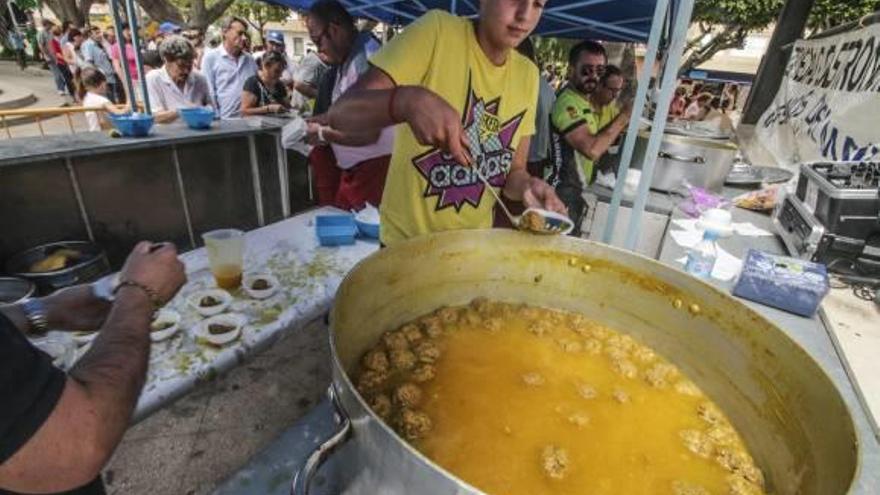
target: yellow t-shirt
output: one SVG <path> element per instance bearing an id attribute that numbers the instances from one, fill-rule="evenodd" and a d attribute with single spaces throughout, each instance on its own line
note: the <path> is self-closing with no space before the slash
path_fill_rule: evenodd
<path id="1" fill-rule="evenodd" d="M 371 58 L 371 63 L 389 75 L 397 85 L 418 85 L 433 91 L 461 113 L 463 126 L 469 138 L 471 154 L 476 165 L 493 186 L 503 189 L 519 140 L 534 133 L 539 74 L 536 66 L 515 51 L 510 52 L 504 65 L 494 66 L 478 45 L 472 21 L 435 10 L 427 13 L 406 28 Z M 419 144 L 407 124 L 396 127 L 395 142 L 380 209 L 382 222 L 381 241 L 387 245 L 409 238 L 439 231 L 491 227 L 494 198 L 477 175 L 466 165 L 459 164 L 440 150 Z"/>

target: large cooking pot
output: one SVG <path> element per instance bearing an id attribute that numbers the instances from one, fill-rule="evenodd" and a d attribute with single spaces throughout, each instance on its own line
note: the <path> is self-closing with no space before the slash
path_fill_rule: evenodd
<path id="1" fill-rule="evenodd" d="M 6 265 L 7 271 L 17 277 L 23 278 L 34 283 L 40 295 L 47 295 L 61 288 L 94 281 L 111 272 L 110 265 L 105 253 L 101 248 L 89 242 L 83 241 L 61 241 L 38 246 L 19 253 L 10 258 Z M 82 254 L 74 263 L 61 269 L 45 272 L 31 272 L 33 264 L 45 258 L 62 249 L 68 249 Z"/>
<path id="2" fill-rule="evenodd" d="M 870 493 L 865 487 L 853 484 L 858 462 L 858 440 L 851 416 L 835 385 L 805 350 L 762 316 L 716 288 L 658 262 L 608 246 L 566 237 L 535 236 L 507 230 L 455 231 L 415 239 L 378 252 L 358 264 L 341 283 L 331 315 L 330 329 L 333 375 L 331 390 L 339 411 L 339 431 L 313 454 L 294 478 L 293 493 L 303 495 L 309 492 L 309 482 L 317 466 L 335 450 L 353 452 L 345 464 L 348 494 L 472 494 L 481 493 L 420 454 L 373 414 L 355 388 L 351 378 L 363 353 L 375 344 L 382 333 L 443 306 L 464 304 L 478 296 L 487 296 L 495 300 L 526 303 L 579 312 L 610 326 L 633 334 L 679 366 L 727 413 L 765 474 L 769 491 L 779 495 L 830 495 Z"/>
<path id="3" fill-rule="evenodd" d="M 685 181 L 692 185 L 715 191 L 720 191 L 733 165 L 738 148 L 734 143 L 728 140 L 689 136 L 666 132 L 663 136 L 655 167 L 651 185 L 652 189 L 663 191 L 681 190 Z M 650 131 L 640 131 L 636 139 L 631 166 L 635 169 L 641 169 L 646 152 Z"/>

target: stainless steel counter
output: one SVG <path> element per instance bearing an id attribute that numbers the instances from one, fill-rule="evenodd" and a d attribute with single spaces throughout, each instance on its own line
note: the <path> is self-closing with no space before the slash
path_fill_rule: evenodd
<path id="1" fill-rule="evenodd" d="M 119 266 L 134 243 L 142 239 L 174 241 L 182 251 L 201 246 L 199 233 L 219 227 L 233 227 L 249 230 L 286 218 L 291 214 L 289 174 L 286 151 L 280 145 L 281 122 L 256 119 L 216 121 L 210 130 L 191 130 L 181 123 L 154 126 L 151 136 L 140 138 L 114 138 L 99 132 L 7 140 L 0 147 L 0 270 L 3 260 L 15 253 L 39 244 L 60 240 L 90 240 L 105 249 L 114 267 Z"/>

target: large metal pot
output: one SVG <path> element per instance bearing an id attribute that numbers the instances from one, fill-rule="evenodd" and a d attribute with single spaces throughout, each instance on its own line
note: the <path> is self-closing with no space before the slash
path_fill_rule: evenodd
<path id="1" fill-rule="evenodd" d="M 665 133 L 658 155 L 651 184 L 652 189 L 664 191 L 680 190 L 686 180 L 691 185 L 717 191 L 723 187 L 725 179 L 732 168 L 738 147 L 729 140 L 712 139 Z M 637 137 L 633 155 L 632 168 L 641 169 L 646 152 L 649 135 L 649 131 L 641 131 Z"/>
<path id="2" fill-rule="evenodd" d="M 17 277 L 26 279 L 34 283 L 41 295 L 46 295 L 61 288 L 94 281 L 110 273 L 110 265 L 105 253 L 102 249 L 91 243 L 84 241 L 61 241 L 38 246 L 19 253 L 10 258 L 6 265 L 7 271 Z M 31 272 L 31 265 L 43 259 L 60 249 L 69 249 L 74 250 L 82 254 L 81 258 L 73 265 L 57 270 L 45 272 Z"/>
<path id="3" fill-rule="evenodd" d="M 350 380 L 360 357 L 386 331 L 445 305 L 463 304 L 478 296 L 572 310 L 638 337 L 678 365 L 728 414 L 764 471 L 770 492 L 780 495 L 833 495 L 870 492 L 864 486 L 852 485 L 857 468 L 859 443 L 851 416 L 835 385 L 807 353 L 776 326 L 737 300 L 707 284 L 658 262 L 605 245 L 564 237 L 544 237 L 503 230 L 449 232 L 415 239 L 376 253 L 356 266 L 339 288 L 331 315 L 333 383 L 331 388 L 339 409 L 340 431 L 316 451 L 295 478 L 293 490 L 296 495 L 309 493 L 309 480 L 320 462 L 342 444 L 350 454 L 346 462 L 347 494 L 475 494 L 480 492 L 421 455 L 372 413 Z M 673 303 L 677 298 L 685 303 L 678 309 Z"/>

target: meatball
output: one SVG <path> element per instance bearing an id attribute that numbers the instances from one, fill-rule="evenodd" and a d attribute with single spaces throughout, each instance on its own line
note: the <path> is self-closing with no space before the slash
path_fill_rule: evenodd
<path id="1" fill-rule="evenodd" d="M 685 446 L 688 450 L 702 458 L 709 458 L 713 453 L 715 449 L 713 443 L 709 437 L 699 430 L 688 429 L 678 432 Z"/>
<path id="2" fill-rule="evenodd" d="M 711 425 L 716 425 L 724 421 L 723 415 L 719 409 L 715 405 L 710 402 L 702 402 L 697 409 L 697 414 L 702 420 Z"/>
<path id="3" fill-rule="evenodd" d="M 630 379 L 635 378 L 638 374 L 638 369 L 636 365 L 627 359 L 612 359 L 612 366 L 615 372 L 626 378 Z"/>
<path id="4" fill-rule="evenodd" d="M 628 353 L 633 351 L 638 344 L 633 338 L 628 335 L 617 334 L 610 336 L 607 340 L 606 345 L 610 347 L 617 348 L 621 349 Z"/>
<path id="5" fill-rule="evenodd" d="M 412 383 L 404 383 L 396 388 L 393 395 L 394 403 L 401 408 L 413 408 L 419 405 L 422 401 L 423 393 L 420 387 Z"/>
<path id="6" fill-rule="evenodd" d="M 694 397 L 698 397 L 702 396 L 702 393 L 698 387 L 694 383 L 689 380 L 685 378 L 678 381 L 675 385 L 675 391 L 680 394 Z"/>
<path id="7" fill-rule="evenodd" d="M 408 349 L 401 350 L 392 350 L 389 354 L 391 364 L 394 370 L 400 371 L 404 371 L 412 369 L 416 365 L 417 361 L 416 355 Z"/>
<path id="8" fill-rule="evenodd" d="M 577 387 L 577 391 L 580 396 L 585 399 L 593 399 L 597 397 L 598 393 L 596 389 L 592 385 L 588 384 L 578 384 Z"/>
<path id="9" fill-rule="evenodd" d="M 602 351 L 602 346 L 601 342 L 597 339 L 593 338 L 589 338 L 584 341 L 583 345 L 584 351 L 591 355 L 599 355 Z"/>
<path id="10" fill-rule="evenodd" d="M 612 396 L 615 401 L 622 404 L 630 402 L 631 399 L 629 394 L 625 390 L 617 388 L 612 392 Z"/>
<path id="11" fill-rule="evenodd" d="M 436 315 L 443 323 L 448 324 L 452 324 L 457 322 L 459 318 L 459 313 L 458 309 L 450 307 L 441 307 L 436 311 Z"/>
<path id="12" fill-rule="evenodd" d="M 464 311 L 462 317 L 463 322 L 471 326 L 477 327 L 481 325 L 483 321 L 483 317 L 475 310 L 473 308 L 469 308 Z"/>
<path id="13" fill-rule="evenodd" d="M 359 375 L 357 389 L 363 394 L 369 394 L 382 388 L 385 384 L 389 376 L 387 372 L 382 372 L 367 370 Z"/>
<path id="14" fill-rule="evenodd" d="M 545 382 L 545 378 L 540 373 L 536 372 L 530 372 L 522 375 L 522 379 L 525 384 L 529 386 L 542 386 Z"/>
<path id="15" fill-rule="evenodd" d="M 483 327 L 486 330 L 491 333 L 496 333 L 500 331 L 502 327 L 502 323 L 500 319 L 492 317 L 484 320 Z"/>
<path id="16" fill-rule="evenodd" d="M 403 333 L 398 331 L 389 331 L 384 334 L 382 338 L 383 343 L 389 351 L 404 350 L 409 348 L 409 341 Z"/>
<path id="17" fill-rule="evenodd" d="M 610 346 L 606 344 L 605 349 L 605 354 L 614 361 L 615 360 L 624 360 L 629 358 L 629 354 L 624 350 L 618 347 Z"/>
<path id="18" fill-rule="evenodd" d="M 542 311 L 540 308 L 528 306 L 522 306 L 518 314 L 523 318 L 527 320 L 539 320 L 542 316 Z"/>
<path id="19" fill-rule="evenodd" d="M 738 475 L 732 474 L 727 477 L 728 491 L 728 495 L 762 495 L 765 493 L 760 486 L 752 483 Z"/>
<path id="20" fill-rule="evenodd" d="M 391 399 L 386 394 L 377 394 L 369 403 L 370 408 L 381 418 L 386 421 L 392 416 L 393 410 Z"/>
<path id="21" fill-rule="evenodd" d="M 365 369 L 380 372 L 387 372 L 389 369 L 389 362 L 386 353 L 380 349 L 373 349 L 364 355 L 362 361 L 362 365 Z"/>
<path id="22" fill-rule="evenodd" d="M 567 418 L 568 422 L 574 425 L 579 428 L 582 428 L 590 423 L 590 417 L 586 413 L 580 412 L 575 412 Z"/>
<path id="23" fill-rule="evenodd" d="M 633 357 L 640 362 L 645 364 L 653 362 L 656 358 L 656 354 L 653 350 L 646 346 L 642 345 L 638 345 L 632 352 Z"/>
<path id="24" fill-rule="evenodd" d="M 710 428 L 706 433 L 713 443 L 718 446 L 724 446 L 729 447 L 737 445 L 737 439 L 736 432 L 728 425 L 717 425 Z"/>
<path id="25" fill-rule="evenodd" d="M 415 353 L 421 363 L 433 364 L 441 355 L 440 347 L 433 342 L 424 342 L 416 346 Z"/>
<path id="26" fill-rule="evenodd" d="M 411 379 L 417 383 L 424 383 L 430 381 L 434 379 L 436 375 L 436 371 L 435 367 L 431 364 L 422 364 L 415 367 L 410 375 Z"/>
<path id="27" fill-rule="evenodd" d="M 553 327 L 551 323 L 546 320 L 538 320 L 530 325 L 528 329 L 530 332 L 540 337 L 551 331 Z"/>
<path id="28" fill-rule="evenodd" d="M 763 475 L 760 469 L 755 466 L 751 458 L 743 451 L 738 449 L 727 447 L 719 447 L 715 457 L 716 462 L 721 466 L 732 473 L 738 475 L 747 480 L 760 486 L 764 483 Z"/>
<path id="29" fill-rule="evenodd" d="M 677 369 L 672 365 L 665 363 L 656 363 L 644 373 L 645 381 L 655 388 L 664 388 L 668 386 L 668 381 L 678 375 Z"/>
<path id="30" fill-rule="evenodd" d="M 566 476 L 569 466 L 569 458 L 566 450 L 556 446 L 548 445 L 543 450 L 541 456 L 541 464 L 544 471 L 551 479 L 560 480 Z"/>
<path id="31" fill-rule="evenodd" d="M 443 331 L 443 324 L 441 319 L 437 316 L 429 315 L 419 320 L 419 326 L 428 337 L 435 338 L 441 335 Z"/>
<path id="32" fill-rule="evenodd" d="M 711 493 L 701 486 L 695 484 L 684 482 L 680 480 L 674 481 L 672 486 L 673 490 L 673 495 L 709 495 Z"/>
<path id="33" fill-rule="evenodd" d="M 403 409 L 398 416 L 396 423 L 399 432 L 406 440 L 413 441 L 422 438 L 428 434 L 433 427 L 432 421 L 428 415 L 420 411 L 408 409 Z"/>
<path id="34" fill-rule="evenodd" d="M 590 327 L 590 333 L 592 337 L 601 340 L 607 339 L 613 332 L 606 327 L 594 323 Z"/>
<path id="35" fill-rule="evenodd" d="M 482 315 L 487 315 L 491 311 L 492 307 L 492 303 L 485 297 L 477 297 L 472 300 L 470 304 L 471 307 Z"/>
<path id="36" fill-rule="evenodd" d="M 402 327 L 400 331 L 404 336 L 410 344 L 414 344 L 422 340 L 424 336 L 418 326 L 412 324 L 408 324 Z"/>

